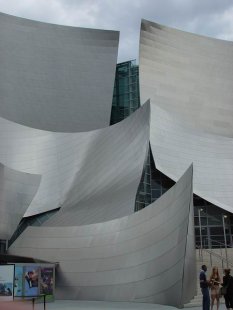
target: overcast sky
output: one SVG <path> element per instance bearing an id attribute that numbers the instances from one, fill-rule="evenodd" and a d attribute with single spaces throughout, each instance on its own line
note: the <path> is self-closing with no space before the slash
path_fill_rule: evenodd
<path id="1" fill-rule="evenodd" d="M 31 19 L 65 25 L 105 29 L 121 30 L 118 62 L 138 58 L 138 50 L 139 34 L 141 18 L 146 19 L 187 31 L 233 41 L 233 0 L 0 0 L 0 11 L 6 13 Z"/>

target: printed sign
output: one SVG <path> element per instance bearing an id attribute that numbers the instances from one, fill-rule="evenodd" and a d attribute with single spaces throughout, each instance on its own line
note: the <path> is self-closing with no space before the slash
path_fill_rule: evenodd
<path id="1" fill-rule="evenodd" d="M 15 270 L 14 287 L 14 296 L 19 297 L 23 296 L 23 267 L 21 266 L 15 266 Z"/>
<path id="2" fill-rule="evenodd" d="M 13 295 L 14 287 L 13 289 L 14 273 L 14 265 L 0 265 L 0 300 L 13 300 Z"/>
<path id="3" fill-rule="evenodd" d="M 48 264 L 31 264 L 29 265 L 21 263 L 23 264 L 15 264 L 14 285 L 14 298 L 18 297 L 22 299 L 26 298 L 35 297 L 37 302 L 43 302 L 44 298 L 44 295 L 46 295 L 46 302 L 54 301 L 54 292 L 55 272 L 54 265 Z"/>
<path id="4" fill-rule="evenodd" d="M 42 294 L 49 295 L 53 295 L 53 285 L 54 281 L 53 268 L 49 267 L 43 267 L 45 268 L 41 268 L 41 272 L 40 289 L 40 293 Z"/>
<path id="5" fill-rule="evenodd" d="M 27 266 L 25 267 L 24 268 L 24 277 L 25 281 L 24 282 L 24 286 L 25 290 L 24 291 L 24 295 L 29 297 L 30 296 L 38 296 L 39 292 L 39 270 L 38 266 Z"/>

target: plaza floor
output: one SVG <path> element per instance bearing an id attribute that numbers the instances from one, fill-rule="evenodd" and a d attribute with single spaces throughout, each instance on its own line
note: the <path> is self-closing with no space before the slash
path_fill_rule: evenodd
<path id="1" fill-rule="evenodd" d="M 119 302 L 109 302 L 87 301 L 76 301 L 64 300 L 60 300 L 52 303 L 46 303 L 46 310 L 174 310 L 178 309 L 174 307 L 154 304 L 139 303 Z M 5 303 L 0 302 L 0 310 L 33 310 L 33 305 L 29 302 L 3 302 Z M 35 304 L 34 310 L 44 310 L 44 305 L 42 304 Z M 202 307 L 193 307 L 191 308 L 182 308 L 185 310 L 200 310 Z M 221 304 L 219 310 L 224 310 L 226 309 L 224 304 Z M 216 310 L 216 306 L 214 306 L 214 310 Z"/>

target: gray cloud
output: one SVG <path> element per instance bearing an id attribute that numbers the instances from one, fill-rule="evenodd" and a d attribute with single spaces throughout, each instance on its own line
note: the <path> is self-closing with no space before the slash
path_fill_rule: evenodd
<path id="1" fill-rule="evenodd" d="M 227 40 L 233 40 L 233 5 L 232 0 L 132 0 L 48 0 L 7 0 L 0 0 L 0 8 L 2 12 L 36 20 L 74 26 L 120 30 L 121 32 L 118 62 L 138 57 L 138 49 L 139 33 L 141 18 L 143 18 L 180 29 Z"/>

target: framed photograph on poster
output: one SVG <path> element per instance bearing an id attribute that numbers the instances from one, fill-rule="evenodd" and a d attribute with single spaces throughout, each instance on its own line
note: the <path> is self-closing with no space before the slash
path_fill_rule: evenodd
<path id="1" fill-rule="evenodd" d="M 39 266 L 31 265 L 33 266 L 24 266 L 24 296 L 26 297 L 35 296 L 39 295 Z"/>

